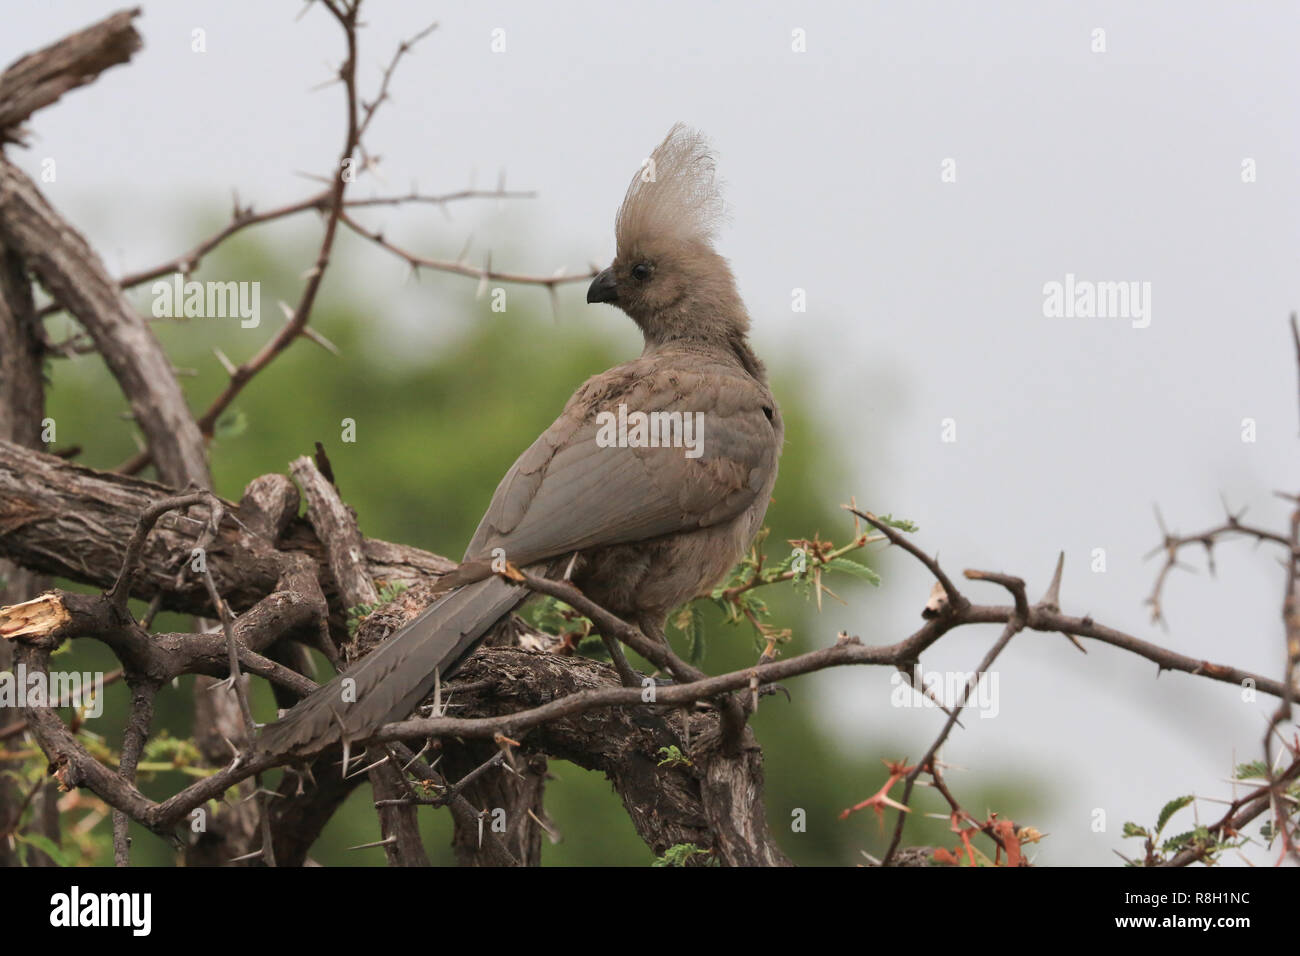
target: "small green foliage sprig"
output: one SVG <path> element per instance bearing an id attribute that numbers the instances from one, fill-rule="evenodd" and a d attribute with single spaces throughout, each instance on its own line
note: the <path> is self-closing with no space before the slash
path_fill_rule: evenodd
<path id="1" fill-rule="evenodd" d="M 1176 814 L 1193 803 L 1196 798 L 1192 795 L 1184 795 L 1169 800 L 1162 808 L 1153 827 L 1144 827 L 1132 822 L 1124 822 L 1123 837 L 1143 839 L 1145 843 L 1145 854 L 1141 860 L 1123 857 L 1127 866 L 1156 866 L 1168 862 L 1169 858 L 1186 849 L 1198 850 L 1204 863 L 1213 864 L 1222 851 L 1240 846 L 1245 842 L 1245 838 L 1231 839 L 1218 839 L 1207 827 L 1198 823 L 1194 828 L 1162 840 L 1163 831 Z"/>
<path id="2" fill-rule="evenodd" d="M 848 556 L 875 542 L 886 540 L 884 535 L 862 525 L 855 515 L 853 538 L 839 547 L 815 534 L 813 538 L 788 539 L 789 551 L 779 562 L 771 563 L 762 547 L 770 532 L 765 528 L 758 534 L 749 552 L 713 591 L 682 606 L 671 618 L 671 624 L 685 638 L 689 663 L 699 664 L 704 655 L 704 608 L 709 601 L 720 608 L 728 624 L 739 625 L 748 622 L 756 635 L 756 646 L 766 658 L 776 657 L 776 647 L 790 639 L 793 631 L 773 625 L 769 605 L 758 592 L 762 588 L 787 582 L 801 596 L 815 598 L 820 611 L 824 594 L 845 603 L 825 582 L 831 574 L 846 575 L 879 587 L 881 578 L 869 565 Z M 592 622 L 559 600 L 548 596 L 534 602 L 526 613 L 534 627 L 556 637 L 585 656 L 608 660 L 607 648 L 595 634 Z M 910 521 L 886 515 L 878 520 L 903 532 L 916 532 L 917 526 Z"/>
<path id="3" fill-rule="evenodd" d="M 672 745 L 659 748 L 657 753 L 662 756 L 658 763 L 658 767 L 671 766 L 681 766 L 688 767 L 693 766 L 693 762 L 685 755 L 677 745 Z"/>
<path id="4" fill-rule="evenodd" d="M 760 533 L 749 553 L 733 570 L 726 581 L 714 589 L 708 597 L 723 611 L 726 621 L 737 625 L 747 620 L 756 632 L 757 643 L 765 657 L 774 657 L 776 646 L 789 640 L 792 631 L 771 625 L 768 604 L 755 592 L 761 587 L 790 582 L 798 595 L 815 598 L 820 611 L 824 594 L 845 603 L 824 581 L 831 574 L 844 574 L 875 586 L 881 583 L 879 575 L 868 565 L 847 556 L 874 542 L 885 540 L 883 535 L 864 528 L 855 516 L 853 539 L 839 547 L 817 534 L 811 539 L 789 539 L 790 551 L 780 562 L 769 566 L 761 547 L 768 534 L 767 529 Z M 689 604 L 675 619 L 674 624 L 686 635 L 694 656 L 700 644 L 698 608 Z M 882 521 L 897 529 L 909 532 L 917 530 L 912 522 L 885 516 Z"/>
<path id="5" fill-rule="evenodd" d="M 684 843 L 669 847 L 662 856 L 657 858 L 651 866 L 658 867 L 683 867 L 691 864 L 699 856 L 707 857 L 707 861 L 702 861 L 702 865 L 711 866 L 720 866 L 720 862 L 712 852 L 692 843 Z"/>
<path id="6" fill-rule="evenodd" d="M 347 632 L 350 637 L 354 637 L 361 622 L 370 614 L 381 607 L 389 603 L 409 587 L 405 582 L 392 582 L 383 584 L 378 590 L 378 600 L 372 603 L 361 604 L 348 608 L 346 614 Z"/>
<path id="7" fill-rule="evenodd" d="M 531 605 L 528 614 L 534 627 L 559 639 L 563 647 L 575 649 L 579 655 L 602 660 L 609 660 L 608 651 L 600 637 L 594 633 L 594 624 L 586 617 L 555 597 L 545 595 Z"/>

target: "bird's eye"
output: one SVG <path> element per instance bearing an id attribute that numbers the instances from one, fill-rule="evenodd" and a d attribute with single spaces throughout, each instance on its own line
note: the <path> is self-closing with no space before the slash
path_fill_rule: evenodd
<path id="1" fill-rule="evenodd" d="M 643 262 L 635 265 L 631 271 L 632 276 L 639 281 L 645 281 L 650 277 L 652 270 L 648 264 Z"/>

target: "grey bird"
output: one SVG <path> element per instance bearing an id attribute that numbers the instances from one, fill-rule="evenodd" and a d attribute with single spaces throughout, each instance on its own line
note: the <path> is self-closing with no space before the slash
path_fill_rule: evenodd
<path id="1" fill-rule="evenodd" d="M 634 176 L 616 218 L 616 258 L 591 282 L 586 301 L 618 306 L 639 326 L 646 344 L 640 357 L 595 376 L 580 386 L 556 421 L 522 454 L 502 479 L 458 569 L 442 580 L 451 589 L 355 665 L 303 700 L 260 734 L 258 749 L 278 754 L 309 754 L 344 739 L 360 741 L 388 722 L 405 718 L 470 655 L 493 626 L 531 596 L 527 588 L 499 573 L 503 560 L 539 575 L 567 575 L 588 597 L 662 642 L 668 613 L 714 587 L 739 560 L 765 519 L 783 443 L 783 422 L 762 364 L 748 343 L 749 319 L 727 262 L 712 246 L 722 208 L 714 158 L 700 134 L 678 124 Z"/>

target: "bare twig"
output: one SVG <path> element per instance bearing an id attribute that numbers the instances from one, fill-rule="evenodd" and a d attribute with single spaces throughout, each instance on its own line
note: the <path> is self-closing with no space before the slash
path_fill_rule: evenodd
<path id="1" fill-rule="evenodd" d="M 444 260 L 418 255 L 392 243 L 380 231 L 368 229 L 344 211 L 341 217 L 342 223 L 356 233 L 403 260 L 414 270 L 424 268 L 474 278 L 484 282 L 495 281 L 516 284 L 542 286 L 552 290 L 560 285 L 588 281 L 596 275 L 597 270 L 593 268 L 574 274 L 566 274 L 562 271 L 549 276 L 503 271 L 492 268 L 489 260 L 485 266 L 477 267 L 460 260 Z"/>

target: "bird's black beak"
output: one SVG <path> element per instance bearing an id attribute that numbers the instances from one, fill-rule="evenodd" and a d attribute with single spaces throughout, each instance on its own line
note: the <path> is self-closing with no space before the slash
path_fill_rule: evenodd
<path id="1" fill-rule="evenodd" d="M 597 274 L 588 289 L 586 299 L 588 303 L 605 303 L 616 304 L 618 300 L 617 295 L 617 286 L 612 266 Z"/>

